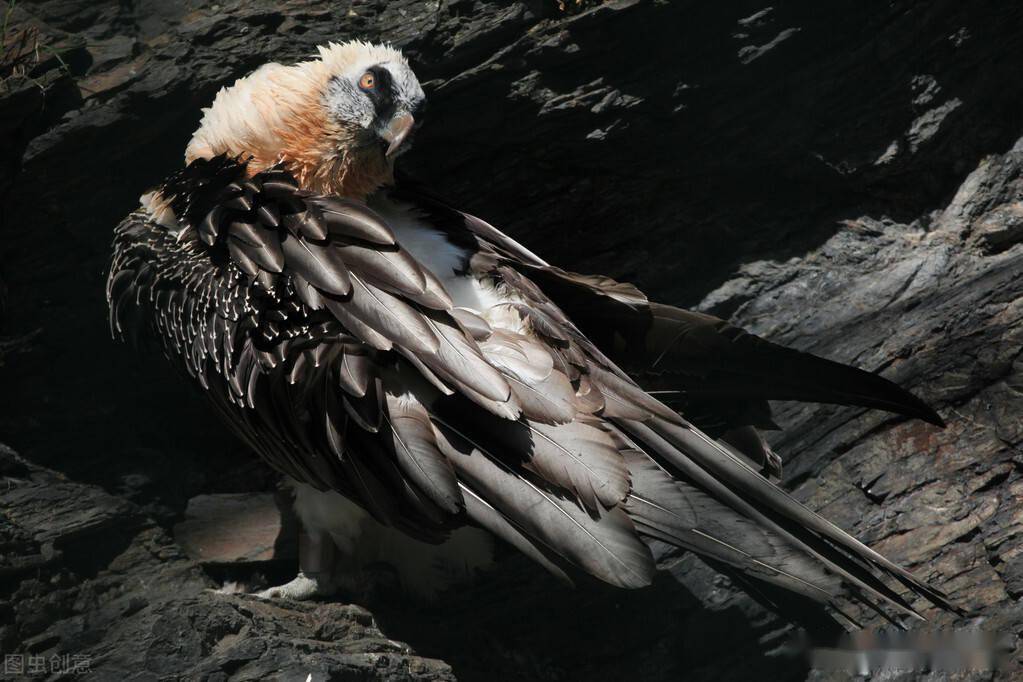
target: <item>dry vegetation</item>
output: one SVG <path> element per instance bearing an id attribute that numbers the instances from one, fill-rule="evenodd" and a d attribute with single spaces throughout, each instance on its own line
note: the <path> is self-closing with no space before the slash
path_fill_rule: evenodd
<path id="1" fill-rule="evenodd" d="M 26 79 L 45 91 L 50 86 L 35 78 L 34 73 L 39 65 L 52 57 L 57 62 L 61 71 L 65 72 L 69 71 L 59 49 L 54 49 L 43 41 L 36 26 L 16 26 L 14 19 L 14 11 L 16 7 L 16 0 L 9 0 L 4 10 L 2 24 L 0 28 L 0 87 L 5 87 L 11 79 Z"/>

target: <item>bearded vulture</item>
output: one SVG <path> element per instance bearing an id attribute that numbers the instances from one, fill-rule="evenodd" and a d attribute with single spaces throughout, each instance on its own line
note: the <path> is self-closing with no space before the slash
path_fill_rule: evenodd
<path id="1" fill-rule="evenodd" d="M 272 467 L 293 481 L 302 533 L 298 578 L 262 595 L 304 598 L 331 592 L 330 564 L 365 518 L 426 546 L 442 544 L 472 526 L 472 532 L 503 540 L 568 582 L 581 571 L 624 589 L 647 586 L 655 574 L 650 542 L 661 541 L 698 553 L 725 567 L 835 606 L 857 600 L 875 610 L 913 615 L 916 596 L 951 609 L 944 595 L 793 499 L 777 482 L 780 462 L 756 430 L 773 426 L 767 399 L 786 399 L 875 407 L 942 425 L 941 419 L 927 404 L 879 376 L 767 342 L 712 316 L 654 303 L 628 283 L 560 270 L 486 222 L 462 211 L 394 172 L 394 160 L 406 149 L 426 97 L 403 55 L 394 48 L 355 41 L 321 47 L 317 58 L 287 66 L 271 62 L 219 92 L 185 150 L 185 161 L 116 228 L 107 294 L 114 337 L 156 340 L 168 357 L 190 375 L 228 426 Z"/>

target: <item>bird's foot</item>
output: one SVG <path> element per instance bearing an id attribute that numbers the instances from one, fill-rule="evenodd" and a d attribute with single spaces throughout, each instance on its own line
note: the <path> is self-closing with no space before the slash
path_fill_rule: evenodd
<path id="1" fill-rule="evenodd" d="M 289 599 L 300 601 L 321 597 L 329 597 L 337 592 L 338 587 L 331 577 L 335 562 L 335 546 L 333 540 L 325 533 L 319 532 L 309 533 L 304 527 L 299 533 L 299 573 L 295 578 L 286 584 L 269 588 L 256 593 L 255 596 L 266 599 Z"/>
<path id="2" fill-rule="evenodd" d="M 337 591 L 337 587 L 327 575 L 321 574 L 315 574 L 307 575 L 300 571 L 297 576 L 288 583 L 270 588 L 257 592 L 255 596 L 265 599 L 289 599 L 299 601 L 303 601 L 319 597 L 330 597 Z"/>

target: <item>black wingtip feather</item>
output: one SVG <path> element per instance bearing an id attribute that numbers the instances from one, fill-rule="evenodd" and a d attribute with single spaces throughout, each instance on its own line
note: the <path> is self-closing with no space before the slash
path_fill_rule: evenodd
<path id="1" fill-rule="evenodd" d="M 940 415 L 918 396 L 883 377 L 858 368 L 760 341 L 765 344 L 772 346 L 774 350 L 783 352 L 791 358 L 783 364 L 792 366 L 794 378 L 808 377 L 813 385 L 802 389 L 793 381 L 793 390 L 797 399 L 808 400 L 808 396 L 816 394 L 818 401 L 880 409 L 918 419 L 939 427 L 944 428 L 946 424 Z M 810 378 L 817 376 L 822 380 Z"/>
<path id="2" fill-rule="evenodd" d="M 793 400 L 858 406 L 879 409 L 921 420 L 943 428 L 946 424 L 939 414 L 919 397 L 878 374 L 773 343 L 728 325 L 723 328 L 720 339 L 730 339 L 730 344 L 718 343 L 724 366 L 714 378 L 713 392 L 724 394 L 737 391 L 745 395 L 774 400 Z M 694 397 L 702 392 L 699 386 L 690 391 Z M 665 358 L 669 370 L 673 358 Z"/>

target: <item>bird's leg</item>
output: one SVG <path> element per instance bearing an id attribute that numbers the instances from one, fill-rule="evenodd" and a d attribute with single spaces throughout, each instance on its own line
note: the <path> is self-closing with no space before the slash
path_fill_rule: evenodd
<path id="1" fill-rule="evenodd" d="M 257 593 L 256 596 L 269 599 L 276 598 L 286 598 L 300 601 L 316 597 L 330 596 L 336 591 L 337 587 L 332 578 L 336 555 L 334 542 L 330 534 L 320 531 L 308 531 L 303 527 L 299 534 L 299 573 L 294 579 L 283 585 L 272 587 Z"/>

